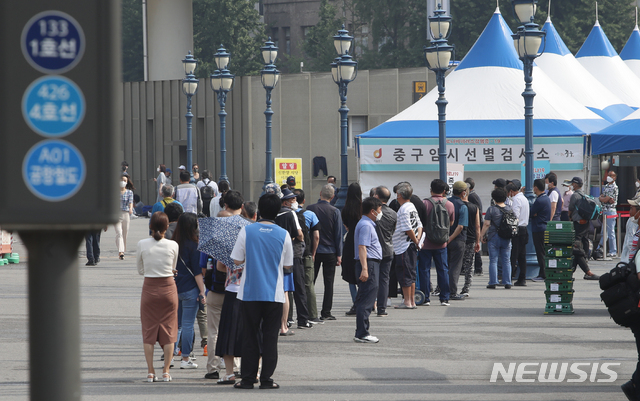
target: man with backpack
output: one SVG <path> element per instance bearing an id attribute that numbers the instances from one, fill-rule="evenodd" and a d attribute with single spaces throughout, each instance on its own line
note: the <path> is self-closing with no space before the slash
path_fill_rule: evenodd
<path id="1" fill-rule="evenodd" d="M 197 182 L 196 186 L 200 189 L 203 205 L 203 213 L 208 217 L 210 217 L 210 204 L 213 198 L 218 197 L 218 188 L 217 184 L 210 179 L 210 174 L 208 170 L 204 170 L 202 173 L 202 179 Z"/>
<path id="2" fill-rule="evenodd" d="M 468 185 L 463 181 L 456 181 L 453 186 L 453 195 L 448 200 L 454 205 L 454 219 L 452 224 L 450 224 L 449 237 L 447 248 L 449 271 L 450 300 L 464 300 L 464 296 L 458 293 L 458 289 L 457 285 L 461 271 L 466 246 L 468 219 L 468 210 L 467 205 L 463 202 L 462 197 L 468 189 Z"/>
<path id="3" fill-rule="evenodd" d="M 431 197 L 423 201 L 427 211 L 425 231 L 425 238 L 419 253 L 418 267 L 419 271 L 420 290 L 424 292 L 426 297 L 424 305 L 430 305 L 431 288 L 429 288 L 431 263 L 432 258 L 436 268 L 438 285 L 440 289 L 439 298 L 442 306 L 449 305 L 450 290 L 447 245 L 449 238 L 449 230 L 455 219 L 455 206 L 444 197 L 447 185 L 442 179 L 434 179 L 431 183 Z"/>
<path id="4" fill-rule="evenodd" d="M 481 233 L 483 243 L 487 243 L 489 252 L 489 282 L 486 288 L 493 289 L 499 286 L 498 279 L 498 261 L 500 261 L 502 272 L 502 278 L 505 289 L 510 289 L 512 285 L 511 280 L 511 265 L 510 261 L 511 239 L 518 233 L 517 223 L 517 219 L 510 206 L 506 205 L 507 194 L 504 188 L 498 187 L 492 191 L 491 196 L 494 204 L 488 208 L 486 213 L 483 227 Z"/>
<path id="5" fill-rule="evenodd" d="M 578 177 L 574 177 L 569 182 L 574 192 L 570 199 L 569 208 L 569 216 L 574 226 L 575 235 L 574 246 L 574 252 L 573 267 L 574 269 L 579 265 L 585 274 L 583 279 L 590 280 L 598 280 L 599 276 L 591 272 L 586 259 L 586 253 L 589 249 L 589 241 L 587 237 L 589 232 L 589 224 L 590 218 L 581 215 L 579 211 L 581 202 L 589 202 L 582 190 L 583 182 L 582 178 Z"/>

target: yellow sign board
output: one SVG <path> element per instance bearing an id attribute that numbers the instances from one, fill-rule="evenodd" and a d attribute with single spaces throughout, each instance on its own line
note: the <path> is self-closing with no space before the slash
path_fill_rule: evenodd
<path id="1" fill-rule="evenodd" d="M 274 181 L 279 185 L 285 184 L 288 177 L 293 176 L 296 182 L 295 188 L 299 188 L 302 189 L 302 158 L 274 158 L 275 169 L 274 167 L 275 174 Z"/>

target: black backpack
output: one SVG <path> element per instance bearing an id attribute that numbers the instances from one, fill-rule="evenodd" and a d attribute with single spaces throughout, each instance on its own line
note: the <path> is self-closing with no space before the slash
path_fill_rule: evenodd
<path id="1" fill-rule="evenodd" d="M 515 238 L 518 234 L 518 218 L 512 210 L 496 206 L 502 211 L 503 215 L 500 223 L 498 226 L 497 233 L 500 238 L 507 239 Z"/>
<path id="2" fill-rule="evenodd" d="M 445 206 L 447 200 L 443 198 L 443 201 L 436 202 L 431 198 L 426 198 L 433 206 L 431 213 L 427 216 L 425 229 L 426 237 L 429 241 L 435 244 L 443 244 L 449 241 L 450 219 L 449 214 Z"/>
<path id="3" fill-rule="evenodd" d="M 211 181 L 210 181 L 201 189 L 201 193 L 203 201 L 209 201 L 215 197 L 214 189 L 208 185 Z"/>
<path id="4" fill-rule="evenodd" d="M 579 216 L 587 220 L 594 220 L 602 214 L 602 208 L 601 204 L 599 200 L 591 196 L 583 194 L 580 194 L 581 198 L 576 201 L 575 208 Z"/>
<path id="5" fill-rule="evenodd" d="M 600 278 L 600 286 L 603 291 L 600 296 L 602 301 L 604 302 L 612 319 L 619 325 L 626 327 L 640 323 L 640 309 L 638 306 L 640 299 L 640 283 L 637 276 L 635 262 L 628 263 L 620 262 L 608 273 L 603 274 Z"/>

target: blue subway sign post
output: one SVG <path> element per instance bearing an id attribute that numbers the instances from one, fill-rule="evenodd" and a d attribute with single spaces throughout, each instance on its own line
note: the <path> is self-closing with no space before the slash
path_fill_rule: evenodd
<path id="1" fill-rule="evenodd" d="M 118 155 L 120 151 L 117 112 L 121 108 L 120 21 L 120 0 L 29 0 L 0 2 L 0 75 L 2 82 L 0 86 L 0 178 L 8 192 L 0 209 L 0 228 L 18 232 L 28 250 L 30 393 L 31 400 L 77 400 L 81 399 L 78 249 L 87 231 L 96 230 L 117 222 L 119 217 Z"/>

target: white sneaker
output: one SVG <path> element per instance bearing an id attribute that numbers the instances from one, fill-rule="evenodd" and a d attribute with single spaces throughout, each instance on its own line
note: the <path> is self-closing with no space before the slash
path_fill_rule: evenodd
<path id="1" fill-rule="evenodd" d="M 180 365 L 180 369 L 195 369 L 199 366 L 190 360 L 186 361 L 182 360 Z"/>
<path id="2" fill-rule="evenodd" d="M 450 303 L 447 301 L 441 301 L 441 306 L 450 306 Z"/>
<path id="3" fill-rule="evenodd" d="M 388 298 L 387 301 L 386 307 L 390 307 L 392 305 L 391 300 L 391 298 Z"/>
<path id="4" fill-rule="evenodd" d="M 354 341 L 358 343 L 378 343 L 379 341 L 380 340 L 376 337 L 371 335 L 368 335 L 362 338 L 354 337 Z"/>
<path id="5" fill-rule="evenodd" d="M 431 305 L 429 301 L 425 302 L 422 304 L 425 306 L 430 306 Z"/>

